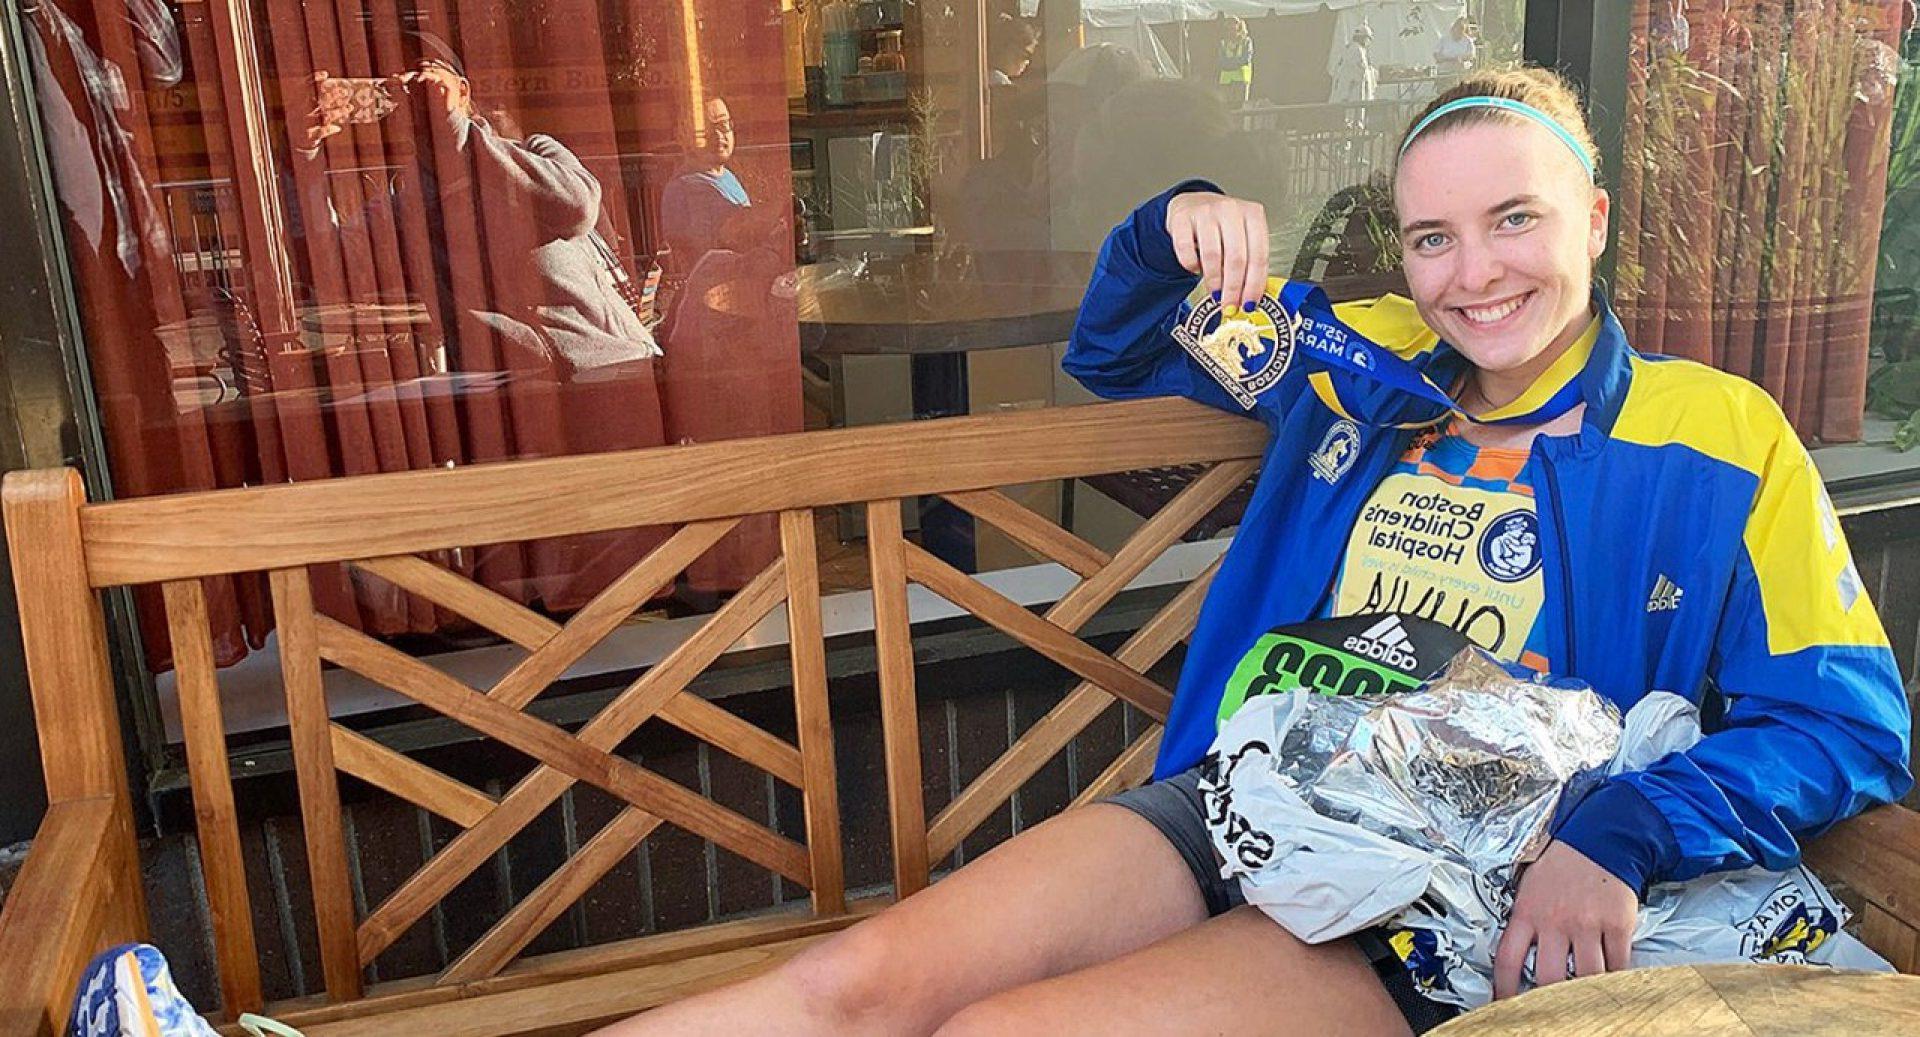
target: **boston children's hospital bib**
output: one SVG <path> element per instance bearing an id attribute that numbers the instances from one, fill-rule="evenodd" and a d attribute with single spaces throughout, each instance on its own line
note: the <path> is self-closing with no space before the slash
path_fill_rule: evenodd
<path id="1" fill-rule="evenodd" d="M 1459 631 L 1500 658 L 1546 673 L 1550 666 L 1533 637 L 1544 598 L 1540 529 L 1531 487 L 1522 479 L 1527 452 L 1478 448 L 1454 432 L 1454 424 L 1443 434 L 1424 434 L 1396 464 L 1367 501 L 1349 535 L 1328 613 L 1333 616 L 1392 611 L 1432 619 Z"/>

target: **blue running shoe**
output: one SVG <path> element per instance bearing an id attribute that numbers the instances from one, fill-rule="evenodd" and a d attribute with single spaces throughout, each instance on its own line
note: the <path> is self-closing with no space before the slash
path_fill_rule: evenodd
<path id="1" fill-rule="evenodd" d="M 71 1018 L 70 1037 L 217 1037 L 216 1033 L 174 986 L 166 960 L 158 949 L 146 944 L 126 944 L 101 953 L 90 962 L 82 974 Z"/>

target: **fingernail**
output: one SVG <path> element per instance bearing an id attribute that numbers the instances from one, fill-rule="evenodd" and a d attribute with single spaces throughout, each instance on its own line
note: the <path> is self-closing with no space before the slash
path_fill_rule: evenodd
<path id="1" fill-rule="evenodd" d="M 1218 289 L 1211 292 L 1212 300 L 1216 303 L 1222 302 L 1222 293 Z"/>

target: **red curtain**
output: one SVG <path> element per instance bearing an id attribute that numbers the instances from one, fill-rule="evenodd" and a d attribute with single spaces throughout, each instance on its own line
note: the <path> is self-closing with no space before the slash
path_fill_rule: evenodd
<path id="1" fill-rule="evenodd" d="M 1682 355 L 1748 377 L 1774 394 L 1803 436 L 1827 442 L 1856 441 L 1861 435 L 1875 271 L 1885 196 L 1890 128 L 1903 0 L 1721 0 L 1699 8 L 1674 0 L 1639 3 L 1632 27 L 1624 158 L 1616 211 L 1620 232 L 1615 299 L 1631 340 L 1643 351 Z"/>
<path id="2" fill-rule="evenodd" d="M 793 263 L 778 4 L 664 0 L 221 0 L 172 8 L 123 0 L 46 0 L 33 15 L 35 71 L 117 497 L 606 451 L 799 429 L 798 331 L 772 285 Z M 763 287 L 730 326 L 680 334 L 665 355 L 631 311 L 584 322 L 598 353 L 569 351 L 565 330 L 552 331 L 555 283 L 581 255 L 613 256 L 599 272 L 629 296 L 658 242 L 660 188 L 679 171 L 689 113 L 704 93 L 731 93 L 743 146 L 734 164 L 769 224 L 738 264 Z M 663 538 L 664 530 L 638 530 L 450 552 L 440 560 L 519 600 L 557 613 L 576 608 Z M 310 150 L 317 76 L 381 78 L 413 68 L 425 57 L 456 66 L 470 84 L 475 111 L 502 146 L 487 153 L 436 126 L 416 87 L 380 120 L 352 124 Z M 318 602 L 329 615 L 382 635 L 443 631 L 450 618 L 376 580 L 336 567 L 315 574 Z M 271 627 L 263 581 L 249 575 L 212 585 L 217 655 L 228 663 L 261 644 Z M 736 533 L 688 576 L 703 591 L 735 590 L 773 556 L 778 536 L 767 521 Z M 155 594 L 140 600 L 143 635 L 156 670 L 169 663 L 164 620 Z M 573 230 L 555 232 L 555 198 L 524 188 L 546 177 L 566 181 Z"/>

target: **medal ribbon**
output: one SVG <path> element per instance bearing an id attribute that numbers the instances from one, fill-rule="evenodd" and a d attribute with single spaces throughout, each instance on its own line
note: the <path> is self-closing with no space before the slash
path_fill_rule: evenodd
<path id="1" fill-rule="evenodd" d="M 1341 321 L 1321 287 L 1308 282 L 1287 280 L 1277 295 L 1281 308 L 1295 319 L 1295 344 L 1327 366 L 1371 380 L 1429 402 L 1470 421 L 1490 425 L 1541 424 L 1565 414 L 1583 400 L 1577 378 L 1585 366 L 1595 338 L 1592 328 L 1563 353 L 1519 398 L 1476 417 L 1461 410 L 1453 397 L 1414 364 Z"/>

